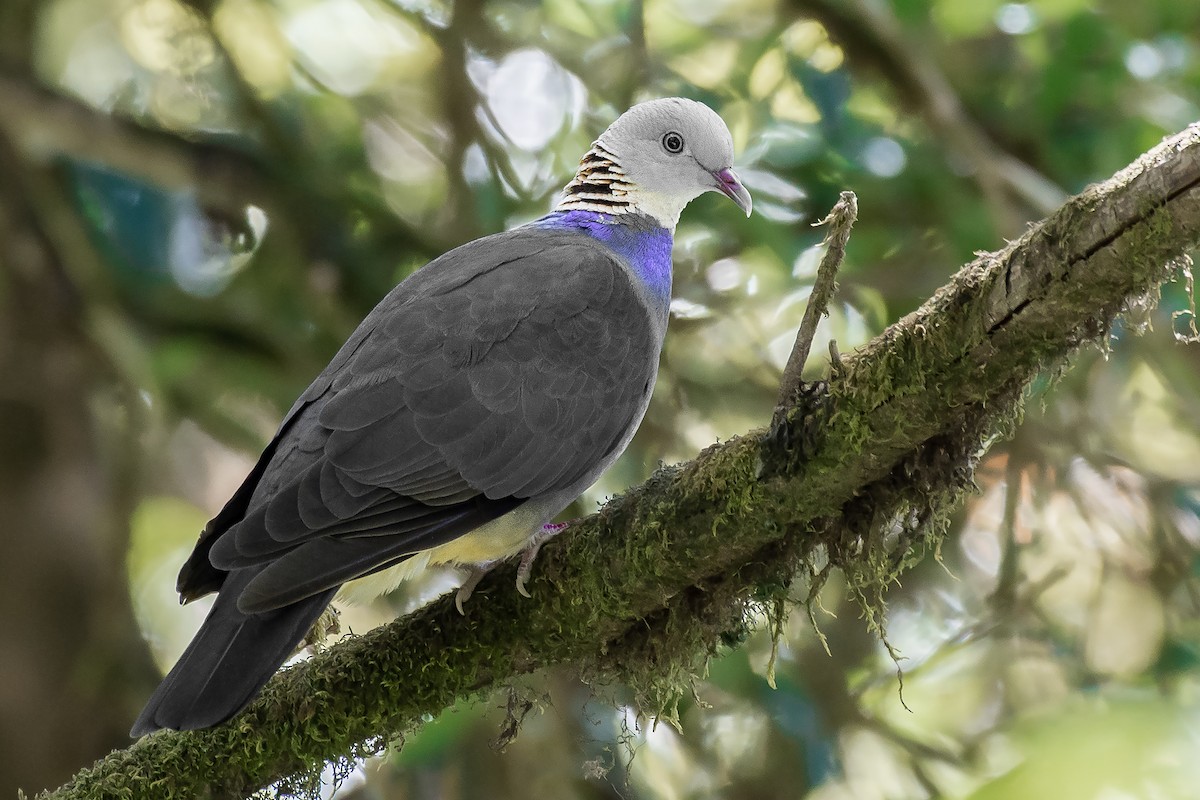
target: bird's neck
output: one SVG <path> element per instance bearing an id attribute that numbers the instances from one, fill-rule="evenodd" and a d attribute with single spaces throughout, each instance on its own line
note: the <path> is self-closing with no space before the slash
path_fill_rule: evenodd
<path id="1" fill-rule="evenodd" d="M 576 175 L 564 189 L 562 198 L 554 211 L 586 211 L 618 216 L 634 213 L 645 215 L 655 220 L 659 226 L 673 233 L 682 210 L 688 200 L 645 190 L 630 179 L 613 154 L 598 140 L 583 157 Z"/>
<path id="2" fill-rule="evenodd" d="M 616 215 L 629 214 L 632 210 L 632 199 L 630 193 L 634 186 L 614 156 L 597 141 L 581 160 L 578 171 L 570 183 L 564 188 L 562 198 L 554 211 L 586 211 Z"/>
<path id="3" fill-rule="evenodd" d="M 563 209 L 561 205 L 554 212 L 532 223 L 536 226 L 560 230 L 577 230 L 601 242 L 628 263 L 634 273 L 643 283 L 656 304 L 664 308 L 669 305 L 671 292 L 673 231 L 662 226 L 654 219 L 634 209 L 619 213 L 576 208 Z"/>

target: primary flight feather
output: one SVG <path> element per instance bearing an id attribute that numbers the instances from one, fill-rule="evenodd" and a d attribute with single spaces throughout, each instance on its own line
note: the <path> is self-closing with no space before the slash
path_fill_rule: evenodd
<path id="1" fill-rule="evenodd" d="M 419 270 L 387 294 L 295 404 L 244 483 L 207 527 L 179 575 L 178 590 L 185 601 L 216 591 L 217 598 L 201 629 L 146 705 L 131 731 L 135 737 L 160 728 L 193 729 L 215 725 L 240 712 L 290 654 L 339 590 L 352 595 L 364 576 L 375 575 L 374 589 L 389 588 L 429 563 L 480 564 L 516 555 L 609 467 L 627 446 L 649 405 L 669 313 L 672 235 L 683 206 L 705 191 L 720 191 L 750 214 L 751 198 L 732 170 L 733 146 L 727 127 L 711 109 L 691 100 L 670 98 L 638 104 L 615 121 L 592 146 L 553 213 L 526 225 L 460 246 Z"/>

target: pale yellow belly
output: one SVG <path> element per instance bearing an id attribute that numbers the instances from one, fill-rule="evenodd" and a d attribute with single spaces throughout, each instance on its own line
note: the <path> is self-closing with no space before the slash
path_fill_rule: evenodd
<path id="1" fill-rule="evenodd" d="M 355 604 L 362 604 L 394 590 L 403 582 L 419 576 L 427 567 L 446 564 L 457 565 L 476 565 L 508 558 L 520 552 L 530 537 L 544 522 L 534 510 L 522 507 L 443 545 L 419 553 L 398 565 L 342 585 L 334 601 Z"/>

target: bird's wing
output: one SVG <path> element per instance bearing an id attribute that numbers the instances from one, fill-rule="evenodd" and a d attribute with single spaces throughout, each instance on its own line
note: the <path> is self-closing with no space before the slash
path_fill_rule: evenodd
<path id="1" fill-rule="evenodd" d="M 580 234 L 523 231 L 485 238 L 452 252 L 415 274 L 380 304 L 293 409 L 259 469 L 252 496 L 208 545 L 207 558 L 218 571 L 255 566 L 263 570 L 245 591 L 242 609 L 261 611 L 291 603 L 460 536 L 530 499 L 576 487 L 609 461 L 639 417 L 653 382 L 661 336 L 626 270 L 602 245 Z"/>

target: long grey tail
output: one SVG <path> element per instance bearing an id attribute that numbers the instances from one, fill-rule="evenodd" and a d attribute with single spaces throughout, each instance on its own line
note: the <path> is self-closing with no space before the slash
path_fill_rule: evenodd
<path id="1" fill-rule="evenodd" d="M 248 568 L 229 573 L 207 618 L 189 646 L 153 694 L 131 729 L 131 736 L 138 737 L 158 729 L 193 730 L 214 726 L 232 717 L 251 701 L 304 637 L 336 592 L 335 588 L 288 606 L 260 614 L 245 615 L 237 609 L 237 597 L 261 568 Z"/>

